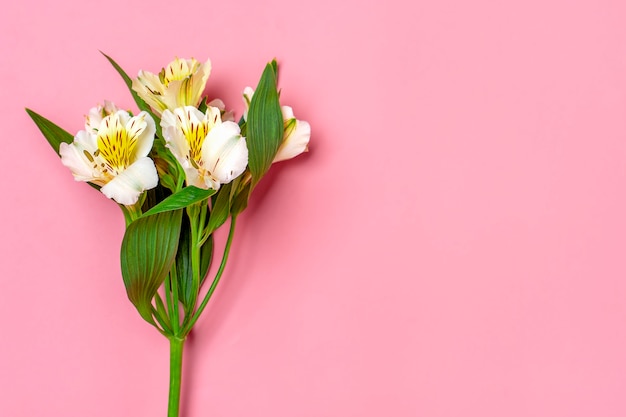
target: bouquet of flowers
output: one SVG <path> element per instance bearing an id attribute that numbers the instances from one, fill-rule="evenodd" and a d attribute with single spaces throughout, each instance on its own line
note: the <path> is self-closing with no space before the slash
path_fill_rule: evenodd
<path id="1" fill-rule="evenodd" d="M 203 95 L 211 69 L 211 62 L 177 58 L 156 74 L 141 70 L 136 78 L 132 78 L 112 59 L 105 55 L 127 85 L 139 110 L 136 114 L 120 109 L 108 101 L 91 109 L 85 119 L 85 129 L 73 135 L 34 111 L 25 109 L 76 180 L 86 182 L 117 203 L 124 214 L 126 229 L 121 245 L 121 272 L 128 297 L 144 319 L 170 341 L 170 374 L 168 417 L 179 416 L 183 348 L 185 340 L 205 308 L 222 277 L 228 258 L 238 215 L 246 209 L 252 192 L 273 163 L 292 158 L 307 150 L 310 136 L 310 124 L 296 119 L 290 107 L 280 105 L 277 83 L 277 64 L 275 60 L 267 64 L 254 91 L 250 86 L 243 89 L 244 111 L 238 122 L 220 99 L 210 100 Z M 215 231 L 228 224 L 229 230 L 218 265 L 214 269 Z M 209 280 L 206 275 L 213 270 L 214 274 Z"/>

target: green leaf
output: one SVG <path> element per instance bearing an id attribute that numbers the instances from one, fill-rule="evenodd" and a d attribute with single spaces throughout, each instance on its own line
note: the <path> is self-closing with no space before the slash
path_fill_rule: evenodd
<path id="1" fill-rule="evenodd" d="M 208 109 L 207 101 L 207 97 L 204 97 L 198 107 L 198 110 L 203 113 L 206 113 L 207 107 Z"/>
<path id="2" fill-rule="evenodd" d="M 122 68 L 110 57 L 101 51 L 102 55 L 108 60 L 123 79 L 128 88 L 132 95 L 139 109 L 151 112 L 150 108 L 144 100 L 140 98 L 136 92 L 132 88 L 132 80 Z"/>
<path id="3" fill-rule="evenodd" d="M 133 98 L 139 109 L 147 112 L 155 120 L 156 128 L 156 132 L 159 137 L 162 137 L 160 123 L 160 118 L 152 112 L 150 107 L 132 88 L 132 80 L 122 68 L 110 57 L 101 51 L 102 55 L 108 60 L 123 79 L 129 90 Z"/>
<path id="4" fill-rule="evenodd" d="M 251 101 L 248 113 L 246 139 L 249 152 L 249 166 L 254 186 L 260 180 L 270 167 L 283 138 L 283 121 L 277 88 L 277 65 L 275 60 L 266 66 Z"/>
<path id="5" fill-rule="evenodd" d="M 26 111 L 35 123 L 54 150 L 59 155 L 60 143 L 66 143 L 71 144 L 75 138 L 71 134 L 49 120 L 26 107 Z M 102 187 L 92 183 L 87 183 L 93 188 L 98 190 Z"/>
<path id="6" fill-rule="evenodd" d="M 231 189 L 232 183 L 230 183 L 221 187 L 221 188 L 216 198 L 211 211 L 207 227 L 207 233 L 211 233 L 225 223 L 230 213 L 230 205 Z"/>
<path id="7" fill-rule="evenodd" d="M 67 143 L 69 144 L 73 142 L 74 136 L 49 120 L 26 107 L 26 111 L 35 123 L 41 132 L 58 155 L 59 153 L 59 148 L 61 143 Z"/>
<path id="8" fill-rule="evenodd" d="M 191 235 L 189 219 L 185 213 L 183 219 L 183 224 L 179 241 L 179 246 L 176 257 L 176 263 L 178 283 L 178 293 L 179 299 L 183 304 L 186 311 L 192 308 L 191 304 L 193 299 L 197 299 L 197 294 L 193 297 L 193 272 L 191 264 L 191 251 L 190 247 Z M 200 287 L 205 279 L 212 260 L 213 252 L 213 239 L 211 235 L 203 245 L 200 252 L 200 277 L 201 275 Z"/>
<path id="9" fill-rule="evenodd" d="M 150 216 L 140 218 L 131 223 L 126 230 L 121 247 L 121 266 L 123 279 L 129 299 L 135 306 L 143 318 L 150 323 L 154 325 L 154 319 L 152 315 L 152 300 L 161 285 L 172 267 L 176 254 L 181 230 L 182 210 L 163 212 Z"/>
<path id="10" fill-rule="evenodd" d="M 216 190 L 210 189 L 203 189 L 193 186 L 188 186 L 173 194 L 166 198 L 158 204 L 146 212 L 143 216 L 150 216 L 159 213 L 185 208 L 193 204 L 207 199 L 214 194 L 215 194 Z"/>

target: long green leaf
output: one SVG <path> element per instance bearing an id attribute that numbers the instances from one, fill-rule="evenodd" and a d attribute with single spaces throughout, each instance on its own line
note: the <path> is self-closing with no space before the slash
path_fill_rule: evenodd
<path id="1" fill-rule="evenodd" d="M 178 192 L 169 196 L 146 212 L 143 216 L 148 216 L 164 212 L 185 208 L 193 204 L 207 199 L 214 194 L 215 194 L 216 190 L 210 189 L 203 189 L 193 186 L 189 186 L 182 189 Z"/>
<path id="2" fill-rule="evenodd" d="M 163 212 L 150 216 L 140 218 L 131 223 L 126 230 L 121 247 L 121 263 L 122 275 L 129 299 L 136 307 L 143 318 L 150 323 L 155 324 L 152 315 L 152 299 L 170 271 L 176 255 L 181 230 L 182 210 Z"/>
<path id="3" fill-rule="evenodd" d="M 150 107 L 132 88 L 132 80 L 124 70 L 110 57 L 101 51 L 102 55 L 109 61 L 122 78 L 127 86 L 133 98 L 139 109 L 145 111 L 150 114 L 155 121 L 156 127 L 156 132 L 159 137 L 162 137 L 160 123 L 160 118 L 152 112 Z"/>
<path id="4" fill-rule="evenodd" d="M 140 110 L 144 110 L 148 112 L 152 112 L 150 108 L 144 100 L 140 98 L 136 92 L 132 88 L 132 80 L 124 70 L 112 58 L 101 51 L 102 55 L 108 60 L 123 79 L 133 97 L 137 105 Z"/>
<path id="5" fill-rule="evenodd" d="M 253 185 L 257 183 L 269 169 L 276 154 L 283 137 L 283 121 L 277 88 L 277 63 L 272 60 L 265 68 L 251 101 L 248 113 L 246 138 L 249 152 L 249 166 L 253 181 Z"/>
<path id="6" fill-rule="evenodd" d="M 74 138 L 71 134 L 49 120 L 33 111 L 27 108 L 26 111 L 35 123 L 41 132 L 58 155 L 59 153 L 59 148 L 61 143 L 72 143 Z"/>

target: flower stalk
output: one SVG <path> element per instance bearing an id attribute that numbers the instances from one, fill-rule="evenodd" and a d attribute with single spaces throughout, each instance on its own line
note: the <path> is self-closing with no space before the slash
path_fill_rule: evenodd
<path id="1" fill-rule="evenodd" d="M 196 322 L 199 318 L 215 290 L 221 278 L 228 260 L 236 225 L 236 216 L 232 216 L 229 231 L 229 233 L 220 265 L 220 266 L 212 282 L 210 287 L 205 295 L 203 300 L 191 318 L 186 324 L 183 329 L 183 333 L 186 334 L 191 331 Z"/>
<path id="2" fill-rule="evenodd" d="M 168 417 L 178 417 L 180 408 L 181 385 L 183 353 L 185 338 L 180 338 L 175 336 L 169 337 L 170 343 L 170 371 L 169 386 L 168 409 Z"/>

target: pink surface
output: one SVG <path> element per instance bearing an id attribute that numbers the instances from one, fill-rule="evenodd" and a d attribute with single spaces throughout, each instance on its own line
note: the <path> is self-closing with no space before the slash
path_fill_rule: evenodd
<path id="1" fill-rule="evenodd" d="M 115 205 L 86 185 L 75 183 L 22 109 L 28 106 L 75 132 L 89 107 L 106 98 L 133 107 L 123 83 L 97 50 L 108 53 L 133 75 L 140 69 L 156 71 L 175 56 L 212 59 L 214 68 L 207 91 L 241 112 L 239 90 L 256 82 L 265 62 L 277 56 L 281 66 L 282 98 L 314 127 L 310 154 L 276 168 L 241 220 L 224 282 L 186 348 L 183 416 L 398 417 L 626 416 L 626 24 L 626 4 L 617 0 L 445 1 L 352 1 L 186 2 L 184 7 L 165 1 L 103 2 L 26 0 L 4 5 L 0 21 L 2 99 L 0 104 L 4 149 L 0 154 L 3 202 L 0 314 L 0 415 L 20 417 L 165 416 L 169 349 L 165 339 L 140 319 L 125 294 L 119 270 L 119 250 L 124 220 Z"/>

